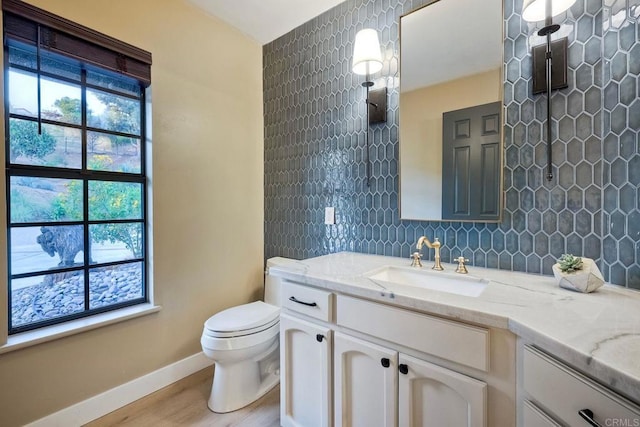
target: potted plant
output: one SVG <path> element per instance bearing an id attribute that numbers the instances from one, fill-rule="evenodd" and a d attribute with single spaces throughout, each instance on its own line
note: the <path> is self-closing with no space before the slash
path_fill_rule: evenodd
<path id="1" fill-rule="evenodd" d="M 571 254 L 563 254 L 552 267 L 554 275 L 560 286 L 563 288 L 586 293 L 593 292 L 604 284 L 604 279 L 598 267 L 592 259 L 578 257 Z"/>

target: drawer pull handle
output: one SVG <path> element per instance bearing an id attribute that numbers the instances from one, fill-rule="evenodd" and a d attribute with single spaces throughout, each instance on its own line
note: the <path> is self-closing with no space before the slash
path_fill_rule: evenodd
<path id="1" fill-rule="evenodd" d="M 579 416 L 583 418 L 590 426 L 595 427 L 601 427 L 601 425 L 595 421 L 593 412 L 589 409 L 583 409 L 579 411 L 578 412 Z"/>
<path id="2" fill-rule="evenodd" d="M 405 374 L 405 375 L 408 374 L 408 366 L 405 364 L 401 364 L 400 363 L 399 368 L 400 373 Z"/>
<path id="3" fill-rule="evenodd" d="M 316 339 L 318 342 L 322 342 L 324 338 L 325 337 L 321 334 L 317 334 L 316 337 Z"/>
<path id="4" fill-rule="evenodd" d="M 384 368 L 388 368 L 390 365 L 390 360 L 387 358 L 382 358 L 381 361 L 381 363 Z"/>
<path id="5" fill-rule="evenodd" d="M 293 296 L 292 295 L 289 299 L 290 301 L 307 306 L 311 307 L 315 307 L 318 305 L 314 302 L 309 303 L 307 302 L 301 301 L 297 299 Z"/>

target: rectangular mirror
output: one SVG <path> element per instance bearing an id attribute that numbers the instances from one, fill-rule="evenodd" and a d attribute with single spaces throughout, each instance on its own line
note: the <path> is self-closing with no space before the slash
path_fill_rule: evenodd
<path id="1" fill-rule="evenodd" d="M 438 0 L 400 17 L 400 219 L 443 221 L 499 222 L 501 216 L 503 183 L 502 164 L 503 151 L 502 132 L 503 7 L 502 0 Z"/>

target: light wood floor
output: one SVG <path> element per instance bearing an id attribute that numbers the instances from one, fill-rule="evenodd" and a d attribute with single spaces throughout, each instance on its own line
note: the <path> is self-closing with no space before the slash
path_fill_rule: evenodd
<path id="1" fill-rule="evenodd" d="M 280 425 L 279 410 L 279 387 L 276 387 L 259 400 L 240 410 L 225 414 L 215 414 L 208 409 L 207 402 L 211 388 L 213 369 L 209 367 L 139 400 L 89 423 L 85 427 L 121 426 L 144 427 L 202 426 L 213 427 L 223 426 L 262 427 L 276 427 Z"/>

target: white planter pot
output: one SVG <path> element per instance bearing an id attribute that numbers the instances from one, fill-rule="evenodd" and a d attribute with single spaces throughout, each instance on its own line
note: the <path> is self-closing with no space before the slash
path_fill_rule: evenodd
<path id="1" fill-rule="evenodd" d="M 565 273 L 561 271 L 557 263 L 552 266 L 553 273 L 561 288 L 587 293 L 593 292 L 604 284 L 604 279 L 599 269 L 593 260 L 588 258 L 582 258 L 583 265 L 581 269 L 570 273 Z"/>

